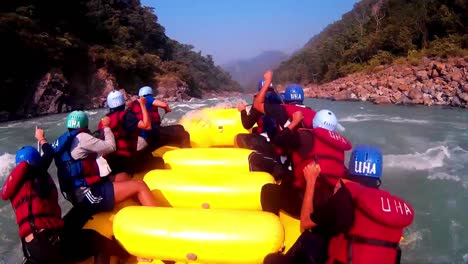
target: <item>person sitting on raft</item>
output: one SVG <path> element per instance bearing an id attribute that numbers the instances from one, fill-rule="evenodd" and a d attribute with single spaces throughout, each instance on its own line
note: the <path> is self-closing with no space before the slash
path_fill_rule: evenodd
<path id="1" fill-rule="evenodd" d="M 309 122 L 313 124 L 313 129 L 299 128 L 301 123 L 305 122 L 304 114 L 299 110 L 293 114 L 292 122 L 281 132 L 275 137 L 274 144 L 292 153 L 293 176 L 282 179 L 281 184 L 267 184 L 262 187 L 261 196 L 262 210 L 278 214 L 281 209 L 293 217 L 299 218 L 305 188 L 306 184 L 303 173 L 303 167 L 312 161 L 316 161 L 322 168 L 321 175 L 316 185 L 314 200 L 315 207 L 322 205 L 332 196 L 334 187 L 339 178 L 343 178 L 347 176 L 347 170 L 344 164 L 345 152 L 351 149 L 352 145 L 346 138 L 335 131 L 338 125 L 337 117 L 330 110 L 320 110 L 314 117 L 313 121 Z"/>
<path id="2" fill-rule="evenodd" d="M 91 135 L 88 129 L 88 116 L 82 111 L 74 111 L 68 115 L 66 122 L 67 132 L 60 136 L 54 144 L 56 161 L 60 186 L 62 191 L 74 206 L 81 206 L 87 209 L 89 216 L 96 213 L 106 211 L 112 211 L 115 204 L 136 196 L 142 205 L 152 206 L 156 206 L 156 202 L 151 192 L 145 183 L 139 180 L 129 180 L 130 178 L 117 175 L 109 176 L 111 171 L 102 155 L 115 152 L 117 148 L 113 132 L 110 128 L 112 121 L 109 116 L 103 117 L 100 123 L 103 129 L 104 135 L 104 140 L 98 139 Z"/>
<path id="3" fill-rule="evenodd" d="M 303 105 L 304 99 L 304 92 L 302 86 L 298 84 L 291 84 L 287 86 L 283 94 L 283 99 L 284 103 L 282 104 L 270 103 L 265 99 L 272 81 L 273 73 L 270 71 L 266 71 L 264 75 L 265 82 L 254 100 L 254 108 L 261 113 L 273 119 L 276 123 L 280 131 L 289 125 L 292 119 L 294 113 L 298 111 L 302 112 L 304 116 L 304 123 L 299 124 L 299 127 L 308 128 L 312 128 L 312 121 L 315 115 L 315 111 L 307 106 Z"/>
<path id="4" fill-rule="evenodd" d="M 35 137 L 38 141 L 44 154 L 42 158 L 36 149 L 30 146 L 25 146 L 16 152 L 16 166 L 5 182 L 2 191 L 2 200 L 11 200 L 16 216 L 25 260 L 24 264 L 74 263 L 76 261 L 82 261 L 95 255 L 95 263 L 109 263 L 104 261 L 112 255 L 116 255 L 122 258 L 128 258 L 129 254 L 115 242 L 110 240 L 93 230 L 70 229 L 61 217 L 61 209 L 58 202 L 58 193 L 54 181 L 47 171 L 54 157 L 54 151 L 51 145 L 47 142 L 43 130 L 36 128 Z"/>
<path id="5" fill-rule="evenodd" d="M 151 121 L 151 130 L 141 130 L 138 140 L 138 145 L 137 150 L 140 151 L 144 150 L 150 153 L 162 146 L 167 145 L 175 146 L 183 148 L 190 148 L 191 146 L 189 133 L 185 130 L 183 126 L 178 124 L 172 125 L 161 126 L 161 117 L 158 111 L 158 108 L 163 108 L 166 113 L 171 112 L 171 109 L 167 103 L 157 99 L 153 95 L 153 89 L 147 85 L 139 89 L 139 97 L 142 97 L 146 99 L 146 105 Z M 141 114 L 138 113 L 137 116 Z"/>
<path id="6" fill-rule="evenodd" d="M 304 231 L 285 256 L 276 254 L 267 256 L 264 263 L 268 264 L 279 263 L 324 263 L 330 264 L 339 263 L 371 264 L 375 263 L 388 264 L 400 264 L 401 254 L 399 244 L 404 228 L 410 225 L 414 218 L 414 210 L 410 203 L 385 191 L 380 189 L 383 165 L 383 159 L 380 149 L 370 146 L 359 146 L 352 152 L 349 162 L 349 180 L 339 180 L 336 186 L 334 195 L 321 207 L 315 207 L 313 201 L 315 186 L 321 174 L 320 170 L 321 166 L 313 162 L 304 168 L 304 175 L 307 182 L 304 200 L 301 212 L 301 227 L 306 230 L 319 228 L 321 233 Z"/>
<path id="7" fill-rule="evenodd" d="M 247 114 L 245 102 L 239 102 L 237 106 L 238 111 L 241 113 L 241 119 L 244 129 L 252 129 L 252 134 L 238 134 L 235 138 L 235 145 L 240 148 L 245 148 L 254 150 L 272 157 L 276 157 L 277 153 L 274 147 L 270 142 L 275 136 L 277 131 L 276 124 L 272 118 L 268 117 L 257 110 L 253 106 Z M 280 97 L 275 92 L 272 84 L 271 83 L 266 95 L 265 102 L 273 104 L 280 104 L 282 101 Z M 264 83 L 263 78 L 258 84 L 258 91 L 260 91 Z M 254 127 L 255 123 L 258 126 Z M 254 100 L 255 98 L 257 95 L 254 95 Z"/>
<path id="8" fill-rule="evenodd" d="M 116 148 L 114 152 L 104 155 L 117 181 L 124 179 L 130 179 L 139 164 L 134 163 L 136 157 L 138 138 L 140 130 L 151 130 L 151 121 L 146 106 L 146 101 L 145 97 L 139 97 L 137 101 L 131 102 L 127 110 L 126 108 L 124 95 L 120 91 L 114 90 L 107 95 L 107 104 L 109 108 L 109 112 L 106 116 L 111 120 L 108 125 L 112 132 L 115 138 Z M 104 125 L 102 121 L 98 125 L 98 129 L 103 135 L 104 129 Z"/>
<path id="9" fill-rule="evenodd" d="M 304 117 L 305 115 L 304 122 L 297 125 L 299 127 L 312 128 L 312 121 L 315 115 L 315 111 L 312 109 L 303 105 L 304 95 L 302 87 L 296 84 L 290 84 L 285 90 L 283 97 L 284 104 L 271 104 L 266 101 L 266 95 L 272 81 L 273 74 L 270 70 L 264 73 L 264 83 L 258 94 L 254 99 L 254 109 L 275 121 L 277 128 L 277 135 L 287 127 L 291 122 L 294 113 L 300 111 Z M 256 152 L 251 154 L 249 158 L 249 163 L 253 171 L 264 171 L 270 173 L 277 181 L 283 179 L 281 178 L 290 176 L 291 174 L 288 170 L 291 164 L 291 155 L 290 150 L 275 144 L 276 156 L 272 157 L 262 153 Z"/>

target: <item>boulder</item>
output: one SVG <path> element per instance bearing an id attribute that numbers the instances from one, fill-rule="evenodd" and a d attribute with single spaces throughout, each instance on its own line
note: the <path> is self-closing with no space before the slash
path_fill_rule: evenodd
<path id="1" fill-rule="evenodd" d="M 374 98 L 373 99 L 373 103 L 376 104 L 390 104 L 392 103 L 391 99 L 387 96 L 378 96 Z"/>
<path id="2" fill-rule="evenodd" d="M 467 103 L 468 103 L 468 93 L 462 93 L 458 95 L 458 97 Z"/>
<path id="3" fill-rule="evenodd" d="M 398 86 L 398 90 L 403 91 L 409 91 L 410 89 L 409 85 L 405 83 L 403 83 Z"/>
<path id="4" fill-rule="evenodd" d="M 462 104 L 457 96 L 455 96 L 451 98 L 450 103 L 451 106 L 460 107 Z"/>
<path id="5" fill-rule="evenodd" d="M 420 89 L 415 88 L 411 89 L 408 93 L 408 97 L 414 101 L 415 99 L 416 101 L 422 99 L 423 95 L 423 93 L 419 90 Z"/>
<path id="6" fill-rule="evenodd" d="M 462 81 L 463 77 L 461 70 L 460 70 L 456 68 L 454 68 L 452 72 L 449 74 L 452 81 L 454 81 L 458 82 Z"/>
<path id="7" fill-rule="evenodd" d="M 52 70 L 44 75 L 36 87 L 31 101 L 24 107 L 25 115 L 30 117 L 40 115 L 60 113 L 64 109 L 63 105 L 66 104 L 66 100 L 69 94 L 69 89 L 68 82 L 60 70 Z M 69 109 L 66 105 L 65 109 Z"/>
<path id="8" fill-rule="evenodd" d="M 171 76 L 163 76 L 157 79 L 157 83 L 158 81 L 158 85 L 157 92 L 158 90 L 157 98 L 161 98 L 167 101 L 178 101 L 187 100 L 191 97 L 188 96 L 189 88 L 187 84 L 178 78 Z"/>
<path id="9" fill-rule="evenodd" d="M 353 95 L 352 91 L 348 90 L 344 90 L 338 93 L 337 93 L 333 96 L 334 100 L 340 101 L 347 100 L 351 100 L 353 99 Z M 356 97 L 356 95 L 354 95 L 354 100 Z"/>

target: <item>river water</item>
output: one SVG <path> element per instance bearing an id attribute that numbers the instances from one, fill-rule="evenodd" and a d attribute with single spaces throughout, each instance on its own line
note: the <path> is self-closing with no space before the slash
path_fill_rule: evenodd
<path id="1" fill-rule="evenodd" d="M 315 109 L 329 109 L 335 112 L 345 129 L 344 135 L 355 145 L 362 144 L 372 144 L 380 147 L 384 155 L 384 172 L 382 188 L 400 196 L 410 202 L 416 210 L 415 222 L 405 231 L 405 240 L 403 244 L 403 263 L 468 263 L 468 168 L 465 164 L 468 160 L 468 111 L 461 109 L 447 109 L 434 107 L 385 105 L 379 106 L 361 102 L 335 102 L 323 100 L 307 99 L 305 104 Z M 64 132 L 65 113 L 17 122 L 0 123 L 0 184 L 2 185 L 14 165 L 14 154 L 19 147 L 27 144 L 35 146 L 34 129 L 37 125 L 45 130 L 47 138 L 51 141 Z M 22 255 L 13 211 L 9 203 L 0 200 L 0 263 L 21 263 Z M 194 100 L 170 104 L 174 111 L 164 116 L 164 123 L 169 124 L 174 123 L 183 115 L 191 110 L 208 106 L 233 104 L 243 98 L 224 98 L 222 99 Z M 105 110 L 86 111 L 90 118 L 90 130 L 95 129 L 97 121 L 105 114 Z M 65 212 L 71 207 L 62 199 L 61 204 Z M 55 177 L 56 171 L 53 163 L 48 171 Z M 244 97 L 247 102 L 252 100 Z"/>

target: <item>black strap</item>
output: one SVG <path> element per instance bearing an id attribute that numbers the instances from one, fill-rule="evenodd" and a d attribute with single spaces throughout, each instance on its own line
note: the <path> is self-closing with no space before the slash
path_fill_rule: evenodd
<path id="1" fill-rule="evenodd" d="M 29 222 L 31 226 L 31 228 L 35 235 L 36 234 L 39 233 L 38 232 L 37 228 L 34 222 L 35 216 L 36 215 L 33 215 L 32 205 L 33 203 L 33 196 L 32 191 L 33 187 L 31 182 L 29 193 L 28 200 L 29 200 L 28 207 L 28 215 L 27 219 Z M 20 225 L 22 224 L 20 221 Z M 24 220 L 26 220 L 25 218 Z"/>
<path id="2" fill-rule="evenodd" d="M 376 239 L 367 238 L 355 235 L 346 235 L 345 237 L 348 241 L 347 264 L 352 264 L 352 244 L 355 243 L 361 244 L 365 244 L 383 247 L 389 248 L 397 250 L 399 246 L 399 243 L 395 242 L 387 241 Z"/>
<path id="3" fill-rule="evenodd" d="M 341 164 L 342 162 L 343 164 L 343 160 L 341 160 L 336 157 L 328 155 L 315 155 L 312 157 L 310 158 L 314 158 L 315 162 L 318 163 L 318 160 L 321 159 L 327 159 L 336 161 Z"/>
<path id="4" fill-rule="evenodd" d="M 381 240 L 368 238 L 363 237 L 354 235 L 347 235 L 346 238 L 350 241 L 356 243 L 362 244 L 366 244 L 383 247 L 391 248 L 396 250 L 398 248 L 399 244 L 398 242 L 394 242 Z"/>
<path id="5" fill-rule="evenodd" d="M 31 200 L 39 196 L 37 195 L 31 195 L 31 194 L 23 198 L 16 202 L 13 206 L 15 209 L 15 210 L 17 209 L 23 204 L 30 201 Z"/>
<path id="6" fill-rule="evenodd" d="M 35 234 L 37 232 L 36 227 L 34 223 L 34 219 L 39 218 L 52 218 L 52 217 L 56 218 L 56 215 L 55 215 L 51 213 L 47 214 L 45 213 L 41 213 L 43 214 L 28 215 L 28 217 L 22 219 L 18 224 L 20 226 L 28 222 L 29 222 Z"/>

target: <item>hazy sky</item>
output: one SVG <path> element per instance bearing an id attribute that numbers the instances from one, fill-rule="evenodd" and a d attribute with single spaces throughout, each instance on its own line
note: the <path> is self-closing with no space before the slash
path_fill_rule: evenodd
<path id="1" fill-rule="evenodd" d="M 216 63 L 221 64 L 234 60 L 254 57 L 263 51 L 274 50 L 280 50 L 289 53 L 300 48 L 314 35 L 318 33 L 327 25 L 341 18 L 342 14 L 351 10 L 355 0 L 223 0 L 141 0 L 143 5 L 154 7 L 160 23 L 165 27 L 168 36 L 182 43 L 194 45 L 196 51 L 201 50 L 203 54 L 212 54 Z"/>

